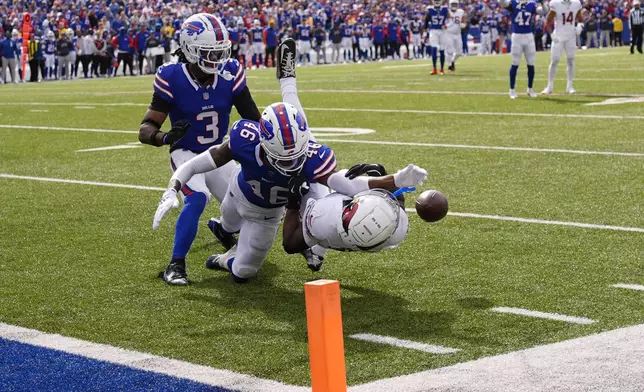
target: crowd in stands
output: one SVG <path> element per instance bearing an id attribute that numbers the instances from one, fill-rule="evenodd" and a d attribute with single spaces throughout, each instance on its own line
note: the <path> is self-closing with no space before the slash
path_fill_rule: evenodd
<path id="1" fill-rule="evenodd" d="M 0 49 L 2 57 L 2 81 L 22 81 L 20 54 L 28 53 L 30 81 L 84 77 L 104 77 L 116 75 L 119 68 L 124 75 L 152 73 L 164 62 L 169 61 L 178 44 L 178 33 L 184 20 L 194 13 L 205 12 L 218 16 L 228 28 L 233 46 L 233 54 L 248 67 L 262 67 L 274 65 L 274 50 L 280 40 L 290 36 L 299 41 L 300 62 L 311 62 L 311 53 L 316 63 L 380 60 L 396 58 L 420 58 L 426 54 L 427 38 L 422 25 L 430 1 L 407 0 L 275 1 L 135 0 L 120 1 L 70 0 L 25 0 L 21 1 L 0 1 Z M 584 27 L 578 31 L 579 46 L 596 47 L 619 45 L 628 40 L 628 16 L 631 0 L 582 1 L 586 10 Z M 506 52 L 511 30 L 508 11 L 501 8 L 496 0 L 463 0 L 459 5 L 465 10 L 467 23 L 463 30 L 464 53 L 468 53 L 478 41 L 482 31 L 491 33 L 494 53 Z M 535 37 L 539 51 L 549 48 L 550 39 L 543 25 L 545 15 L 536 19 Z M 31 17 L 28 36 L 23 33 L 23 18 L 27 12 Z M 358 44 L 362 37 L 368 45 L 366 50 Z M 547 9 L 547 0 L 542 7 Z M 27 43 L 23 48 L 23 38 Z"/>

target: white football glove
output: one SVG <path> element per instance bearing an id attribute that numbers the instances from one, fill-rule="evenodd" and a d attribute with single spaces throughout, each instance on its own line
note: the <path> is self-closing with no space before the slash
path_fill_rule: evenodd
<path id="1" fill-rule="evenodd" d="M 414 187 L 421 186 L 423 182 L 427 179 L 428 175 L 427 171 L 424 169 L 410 163 L 406 168 L 400 170 L 393 175 L 394 179 L 395 186 L 399 188 L 408 187 Z"/>
<path id="2" fill-rule="evenodd" d="M 177 191 L 172 188 L 168 188 L 164 193 L 160 201 L 154 216 L 153 225 L 152 227 L 155 231 L 159 226 L 160 222 L 164 216 L 170 209 L 174 208 L 178 208 L 179 202 L 177 196 Z"/>

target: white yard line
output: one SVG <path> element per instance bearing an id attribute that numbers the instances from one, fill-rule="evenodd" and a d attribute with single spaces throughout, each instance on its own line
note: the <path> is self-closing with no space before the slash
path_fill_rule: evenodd
<path id="1" fill-rule="evenodd" d="M 341 139 L 327 139 L 323 136 L 317 141 L 339 143 L 354 143 L 363 144 L 386 145 L 409 146 L 444 148 L 473 149 L 484 150 L 518 151 L 527 152 L 535 152 L 558 153 L 589 155 L 605 155 L 639 157 L 644 157 L 644 153 L 618 152 L 579 150 L 555 149 L 539 148 L 517 147 L 493 146 L 487 146 L 467 145 L 455 144 L 433 143 L 400 142 L 382 141 L 353 140 Z"/>
<path id="2" fill-rule="evenodd" d="M 140 145 L 137 145 L 127 144 L 125 145 L 118 145 L 102 147 L 77 150 L 75 151 L 78 152 L 93 152 L 110 150 L 131 149 L 141 148 L 144 146 Z"/>
<path id="3" fill-rule="evenodd" d="M 548 319 L 578 324 L 582 324 L 586 325 L 595 323 L 597 321 L 587 318 L 583 317 L 571 316 L 554 313 L 543 312 L 530 310 L 521 308 L 503 307 L 494 307 L 488 310 L 495 312 L 524 316 L 529 317 Z"/>
<path id="4" fill-rule="evenodd" d="M 640 120 L 644 119 L 644 115 L 614 115 L 592 114 L 572 114 L 550 113 L 516 112 L 479 112 L 469 111 L 406 109 L 387 109 L 365 108 L 349 108 L 345 107 L 341 108 L 328 107 L 324 108 L 314 107 L 304 109 L 308 111 L 358 112 L 376 113 L 413 114 L 438 115 L 462 115 L 483 116 L 506 117 L 525 117 L 548 118 L 569 118 L 623 120 Z M 79 103 L 63 103 L 59 102 L 55 103 L 45 102 L 0 102 L 0 106 L 7 105 L 26 106 L 24 105 L 43 106 L 74 106 Z M 134 106 L 149 107 L 148 103 L 92 103 L 92 105 L 99 106 Z M 628 95 L 615 95 L 622 97 L 628 97 Z M 262 107 L 269 105 L 258 105 Z"/>
<path id="5" fill-rule="evenodd" d="M 548 118 L 574 118 L 597 119 L 616 119 L 623 120 L 627 119 L 640 120 L 644 119 L 644 115 L 639 115 L 635 116 L 629 115 L 572 114 L 537 113 L 515 112 L 483 112 L 461 111 L 435 110 L 394 109 L 355 108 L 306 108 L 305 111 L 326 111 L 349 112 L 387 113 L 404 114 L 417 114 L 440 115 L 444 114 L 453 115 L 495 116 L 500 118 L 505 117 L 525 117 Z"/>
<path id="6" fill-rule="evenodd" d="M 31 109 L 30 112 L 41 113 L 49 112 L 49 110 L 45 109 Z"/>
<path id="7" fill-rule="evenodd" d="M 458 349 L 428 344 L 386 336 L 377 335 L 368 333 L 361 333 L 348 336 L 351 338 L 371 342 L 405 348 L 412 349 L 434 354 L 449 354 L 461 351 Z"/>
<path id="8" fill-rule="evenodd" d="M 55 178 L 29 176 L 6 174 L 0 174 L 0 178 L 12 179 L 27 180 L 50 182 L 65 183 L 74 184 L 89 185 L 110 187 L 123 188 L 135 189 L 144 190 L 165 191 L 165 188 L 136 185 L 110 183 L 90 181 L 78 180 L 74 180 Z"/>
<path id="9" fill-rule="evenodd" d="M 595 224 L 584 223 L 565 221 L 559 221 L 514 217 L 508 216 L 490 215 L 470 213 L 448 212 L 448 216 L 452 216 L 466 218 L 489 219 L 493 220 L 512 221 L 524 223 L 528 223 L 550 225 L 555 225 L 573 227 L 592 229 L 635 232 L 640 232 L 644 233 L 644 228 Z M 406 208 L 406 212 L 415 212 L 415 208 Z"/>
<path id="10" fill-rule="evenodd" d="M 363 89 L 359 90 L 347 89 L 298 89 L 298 93 L 317 93 L 358 94 L 394 94 L 417 95 L 427 94 L 432 95 L 474 95 L 497 96 L 504 96 L 508 94 L 507 92 L 491 91 L 455 91 L 433 90 L 373 90 Z M 644 94 L 617 94 L 603 93 L 599 94 L 591 93 L 576 93 L 575 96 L 596 97 L 603 97 L 607 96 L 614 97 L 644 97 Z M 273 89 L 253 89 L 254 92 L 281 94 L 279 90 Z M 568 96 L 565 94 L 559 94 L 555 93 L 550 96 Z"/>
<path id="11" fill-rule="evenodd" d="M 12 125 L 0 124 L 0 128 L 15 129 L 43 130 L 66 131 L 80 131 L 87 132 L 110 133 L 117 133 L 134 134 L 138 134 L 138 131 L 122 130 L 99 129 L 87 128 L 82 128 L 60 127 L 40 126 L 18 125 Z"/>
<path id="12" fill-rule="evenodd" d="M 457 391 L 480 392 L 514 392 L 518 391 L 547 392 L 556 391 L 579 392 L 595 391 L 636 392 L 644 391 L 644 377 L 642 377 L 642 359 L 644 355 L 644 325 L 637 325 L 583 337 L 535 347 L 500 355 L 483 358 L 446 367 L 371 382 L 349 388 L 349 392 L 452 392 Z"/>
<path id="13" fill-rule="evenodd" d="M 80 106 L 75 106 L 76 109 L 95 109 L 95 106 L 84 106 L 78 105 Z"/>
<path id="14" fill-rule="evenodd" d="M 0 338 L 60 351 L 71 354 L 124 366 L 135 369 L 157 373 L 210 385 L 247 392 L 272 392 L 276 391 L 293 392 L 300 392 L 309 391 L 310 388 L 288 385 L 273 381 L 252 376 L 195 364 L 145 353 L 128 350 L 105 344 L 100 344 L 55 334 L 51 334 L 31 329 L 0 323 Z"/>
<path id="15" fill-rule="evenodd" d="M 611 286 L 611 287 L 618 288 L 634 290 L 639 291 L 644 291 L 644 285 L 634 284 L 627 284 L 619 283 Z"/>
<path id="16" fill-rule="evenodd" d="M 594 229 L 601 229 L 619 231 L 644 232 L 644 228 L 634 227 L 614 226 L 573 222 L 555 221 L 514 217 L 507 216 L 487 215 L 470 213 L 448 212 L 449 216 L 468 218 L 490 219 L 494 220 L 513 221 L 525 223 L 530 223 L 552 225 L 556 225 Z M 64 183 L 101 186 L 110 187 L 125 188 L 145 190 L 164 191 L 166 188 L 135 185 L 123 184 L 89 181 L 30 176 L 17 175 L 0 173 L 0 178 L 23 180 L 27 180 Z M 414 208 L 407 208 L 406 212 L 415 212 Z"/>
<path id="17" fill-rule="evenodd" d="M 381 145 L 410 146 L 437 148 L 471 149 L 484 150 L 512 151 L 531 152 L 560 153 L 568 154 L 585 155 L 619 156 L 636 157 L 644 157 L 644 153 L 628 152 L 602 151 L 578 150 L 521 147 L 467 145 L 459 144 L 402 142 L 386 141 L 355 140 L 347 139 L 328 139 L 325 137 L 332 136 L 336 137 L 340 136 L 361 135 L 375 132 L 374 130 L 358 128 L 321 128 L 311 127 L 312 132 L 319 132 L 320 136 L 319 141 L 338 143 L 347 143 Z M 76 131 L 114 133 L 138 134 L 138 131 L 99 129 L 64 127 L 31 126 L 25 125 L 6 125 L 2 124 L 0 128 L 15 129 L 45 130 L 66 131 Z M 113 149 L 118 149 L 118 146 L 101 148 L 106 150 Z M 91 151 L 94 149 L 80 150 L 81 151 Z"/>

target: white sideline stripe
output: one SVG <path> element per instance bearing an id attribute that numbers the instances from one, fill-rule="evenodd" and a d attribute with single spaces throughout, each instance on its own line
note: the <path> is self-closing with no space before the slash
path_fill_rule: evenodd
<path id="1" fill-rule="evenodd" d="M 619 288 L 628 289 L 640 291 L 644 291 L 644 285 L 632 284 L 628 284 L 618 283 L 620 284 L 615 284 L 610 287 Z"/>
<path id="2" fill-rule="evenodd" d="M 644 232 L 644 228 L 632 227 L 615 226 L 592 224 L 574 222 L 554 221 L 503 216 L 468 213 L 448 212 L 449 216 L 469 218 L 475 218 L 499 220 L 514 221 L 525 223 L 530 223 L 556 225 L 596 229 L 601 229 L 621 231 Z M 0 173 L 0 178 L 28 180 L 89 185 L 134 189 L 160 191 L 165 191 L 166 188 L 135 185 L 111 183 L 88 181 L 41 177 L 17 175 Z M 415 212 L 414 208 L 406 208 L 406 212 Z"/>
<path id="3" fill-rule="evenodd" d="M 287 385 L 274 381 L 214 368 L 150 354 L 128 350 L 105 344 L 100 344 L 55 334 L 46 333 L 36 330 L 0 323 L 0 338 L 60 351 L 67 353 L 137 369 L 171 376 L 210 385 L 247 392 L 272 392 L 276 391 L 295 392 L 309 391 L 310 388 Z"/>
<path id="4" fill-rule="evenodd" d="M 57 178 L 52 178 L 29 176 L 16 175 L 0 173 L 0 178 L 30 180 L 48 182 L 68 183 L 73 184 L 91 185 L 100 186 L 122 188 L 145 190 L 165 191 L 165 188 L 135 185 L 99 182 L 78 180 L 61 179 Z"/>
<path id="5" fill-rule="evenodd" d="M 582 317 L 564 315 L 555 313 L 551 313 L 536 311 L 525 309 L 520 308 L 504 307 L 492 307 L 490 311 L 517 315 L 561 321 L 578 324 L 582 324 L 586 325 L 595 323 L 596 321 L 588 318 Z"/>
<path id="6" fill-rule="evenodd" d="M 609 99 L 599 102 L 594 102 L 585 104 L 584 106 L 594 106 L 611 105 L 631 103 L 637 103 L 644 102 L 644 97 L 636 97 L 634 98 L 613 98 Z"/>
<path id="7" fill-rule="evenodd" d="M 76 109 L 95 109 L 95 106 L 84 106 L 78 105 L 80 106 L 75 106 Z"/>
<path id="8" fill-rule="evenodd" d="M 30 112 L 40 113 L 49 112 L 49 110 L 45 109 L 31 109 Z"/>
<path id="9" fill-rule="evenodd" d="M 537 219 L 514 217 L 508 216 L 490 215 L 470 213 L 448 212 L 447 216 L 453 216 L 465 218 L 472 218 L 487 219 L 519 222 L 524 223 L 528 223 L 565 226 L 592 229 L 600 229 L 618 231 L 640 232 L 644 233 L 644 228 L 634 227 L 617 226 L 596 224 L 583 223 L 566 221 L 558 221 Z M 414 208 L 406 208 L 406 212 L 416 212 Z"/>
<path id="10" fill-rule="evenodd" d="M 434 354 L 449 354 L 461 351 L 458 349 L 428 344 L 386 336 L 377 335 L 368 333 L 361 333 L 359 334 L 350 335 L 349 337 L 354 339 L 383 344 L 399 347 L 417 350 Z"/>
<path id="11" fill-rule="evenodd" d="M 349 388 L 349 392 L 444 392 L 465 391 L 474 392 L 557 391 L 578 392 L 599 391 L 644 392 L 644 379 L 642 375 L 642 358 L 644 358 L 644 324 L 614 330 L 503 354 L 483 358 L 446 367 L 374 381 Z"/>
<path id="12" fill-rule="evenodd" d="M 99 129 L 85 128 L 57 127 L 41 126 L 17 125 L 12 125 L 0 124 L 0 128 L 17 129 L 45 130 L 70 131 L 98 132 L 101 133 L 119 133 L 134 134 L 138 134 L 138 131 L 122 130 Z"/>
<path id="13" fill-rule="evenodd" d="M 380 141 L 355 140 L 339 139 L 327 139 L 323 136 L 317 140 L 326 142 L 370 144 L 381 145 L 415 146 L 426 147 L 449 148 L 471 149 L 488 150 L 516 151 L 531 152 L 564 153 L 570 154 L 593 155 L 629 156 L 634 157 L 644 157 L 644 153 L 619 152 L 599 151 L 577 150 L 557 149 L 539 148 L 517 147 L 493 146 L 464 145 L 458 144 L 430 143 L 402 142 Z"/>

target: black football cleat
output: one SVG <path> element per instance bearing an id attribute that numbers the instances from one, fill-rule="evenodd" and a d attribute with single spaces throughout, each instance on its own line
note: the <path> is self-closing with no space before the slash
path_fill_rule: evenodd
<path id="1" fill-rule="evenodd" d="M 188 280 L 187 275 L 185 268 L 185 264 L 180 264 L 175 262 L 171 262 L 166 269 L 162 274 L 162 278 L 168 285 L 181 286 L 185 286 L 191 284 Z"/>
<path id="2" fill-rule="evenodd" d="M 277 54 L 276 75 L 278 80 L 281 79 L 291 77 L 296 78 L 296 57 L 297 51 L 295 42 L 291 37 L 279 44 L 276 50 Z"/>
<path id="3" fill-rule="evenodd" d="M 220 259 L 223 254 L 214 254 L 208 258 L 205 262 L 205 266 L 206 268 L 211 270 L 228 271 L 228 270 L 220 265 L 219 262 Z"/>
<path id="4" fill-rule="evenodd" d="M 312 270 L 314 272 L 319 272 L 322 266 L 324 261 L 324 257 L 316 255 L 310 250 L 312 249 L 308 249 L 300 253 L 303 255 L 306 260 L 308 268 Z"/>
<path id="5" fill-rule="evenodd" d="M 454 72 L 455 70 L 455 65 L 452 63 L 448 68 L 448 70 Z"/>
<path id="6" fill-rule="evenodd" d="M 219 220 L 215 218 L 211 218 L 208 222 L 208 227 L 222 245 L 224 246 L 227 251 L 237 244 L 237 240 L 234 235 L 234 234 L 224 231 L 221 225 Z"/>

